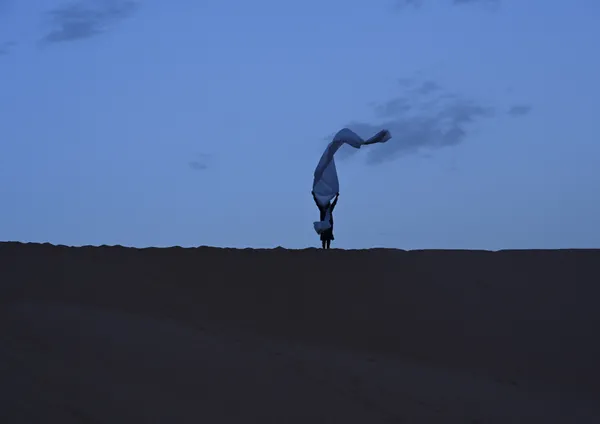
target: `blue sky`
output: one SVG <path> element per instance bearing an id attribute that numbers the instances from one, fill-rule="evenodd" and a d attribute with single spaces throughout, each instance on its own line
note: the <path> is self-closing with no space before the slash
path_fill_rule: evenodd
<path id="1" fill-rule="evenodd" d="M 394 136 L 387 144 L 370 146 L 357 152 L 342 149 L 336 158 L 341 188 L 335 223 L 335 247 L 460 248 L 478 249 L 600 247 L 600 127 L 600 57 L 598 53 L 600 5 L 597 0 L 426 0 L 418 1 L 310 0 L 300 3 L 271 0 L 241 1 L 77 0 L 73 2 L 0 0 L 0 239 L 68 244 L 118 244 L 136 246 L 198 245 L 301 248 L 320 244 L 311 224 L 320 217 L 310 194 L 313 172 L 330 135 L 346 125 L 367 137 L 384 127 Z"/>

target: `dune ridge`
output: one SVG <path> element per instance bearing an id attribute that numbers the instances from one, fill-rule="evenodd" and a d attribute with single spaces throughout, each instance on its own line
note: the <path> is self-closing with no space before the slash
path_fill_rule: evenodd
<path id="1" fill-rule="evenodd" d="M 413 423 L 599 422 L 600 376 L 600 343 L 596 334 L 600 323 L 600 250 L 575 249 L 486 251 L 321 250 L 182 248 L 71 247 L 30 243 L 0 243 L 0 314 L 2 335 L 0 382 L 4 403 L 1 423 L 32 422 L 43 416 L 52 418 L 44 422 L 195 422 L 203 418 L 211 422 L 409 422 Z"/>

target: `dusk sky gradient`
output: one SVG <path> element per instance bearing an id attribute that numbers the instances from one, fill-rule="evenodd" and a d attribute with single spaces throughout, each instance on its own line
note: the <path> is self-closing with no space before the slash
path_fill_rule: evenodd
<path id="1" fill-rule="evenodd" d="M 394 137 L 387 144 L 368 146 L 356 152 L 344 147 L 336 157 L 341 195 L 335 212 L 335 248 L 465 248 L 472 249 L 600 247 L 600 2 L 596 0 L 310 0 L 298 3 L 275 0 L 192 1 L 126 0 L 0 0 L 0 239 L 78 245 L 275 247 L 300 248 L 320 245 L 311 223 L 320 217 L 310 194 L 314 169 L 332 134 L 347 125 L 366 138 L 387 127 Z"/>

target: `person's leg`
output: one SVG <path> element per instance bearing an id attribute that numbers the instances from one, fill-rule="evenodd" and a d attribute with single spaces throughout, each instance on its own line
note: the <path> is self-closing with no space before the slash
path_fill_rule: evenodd
<path id="1" fill-rule="evenodd" d="M 331 240 L 329 238 L 326 243 L 327 249 L 330 249 Z"/>
<path id="2" fill-rule="evenodd" d="M 326 249 L 326 240 L 324 239 L 322 239 L 322 248 L 325 249 Z"/>

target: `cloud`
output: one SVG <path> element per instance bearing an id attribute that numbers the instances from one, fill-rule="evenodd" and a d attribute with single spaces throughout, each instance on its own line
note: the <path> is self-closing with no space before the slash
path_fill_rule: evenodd
<path id="1" fill-rule="evenodd" d="M 401 84 L 403 91 L 401 95 L 381 104 L 373 105 L 376 122 L 356 121 L 350 122 L 346 126 L 361 136 L 367 138 L 384 128 L 390 130 L 393 139 L 375 149 L 368 149 L 367 163 L 376 164 L 392 160 L 404 155 L 458 145 L 468 138 L 473 127 L 479 121 L 493 116 L 497 113 L 494 108 L 477 102 L 468 98 L 447 92 L 438 84 L 432 81 L 418 82 L 411 80 L 402 80 Z M 340 158 L 355 154 L 358 150 L 345 146 L 340 151 Z"/>
<path id="2" fill-rule="evenodd" d="M 9 42 L 0 43 L 0 56 L 8 55 L 11 51 L 16 45 L 16 42 L 11 41 Z"/>
<path id="3" fill-rule="evenodd" d="M 196 160 L 192 161 L 189 162 L 188 165 L 192 170 L 197 171 L 203 171 L 209 168 L 209 163 L 211 159 L 211 155 L 205 154 L 200 154 Z"/>
<path id="4" fill-rule="evenodd" d="M 469 4 L 475 4 L 498 5 L 501 0 L 446 0 L 451 4 L 457 6 Z M 427 0 L 396 0 L 395 4 L 397 8 L 412 7 L 418 8 L 429 1 Z"/>
<path id="5" fill-rule="evenodd" d="M 531 111 L 533 106 L 529 105 L 515 105 L 511 107 L 510 107 L 508 111 L 509 116 L 518 117 L 528 115 Z"/>
<path id="6" fill-rule="evenodd" d="M 453 5 L 472 4 L 476 3 L 489 4 L 497 4 L 501 1 L 499 0 L 452 0 Z"/>
<path id="7" fill-rule="evenodd" d="M 190 161 L 189 164 L 190 168 L 196 171 L 200 171 L 205 170 L 208 168 L 207 164 L 197 161 Z"/>
<path id="8" fill-rule="evenodd" d="M 78 1 L 66 4 L 50 11 L 47 13 L 53 28 L 43 37 L 42 41 L 48 43 L 56 43 L 80 40 L 89 38 L 105 32 L 112 26 L 130 16 L 136 11 L 138 6 L 137 2 L 130 0 L 78 0 Z"/>
<path id="9" fill-rule="evenodd" d="M 420 85 L 417 89 L 418 92 L 425 95 L 440 90 L 441 88 L 438 84 L 432 81 L 426 81 Z"/>
<path id="10" fill-rule="evenodd" d="M 418 8 L 418 7 L 422 6 L 424 0 L 396 0 L 395 2 L 395 6 L 399 9 L 400 9 L 411 6 L 412 7 Z"/>

